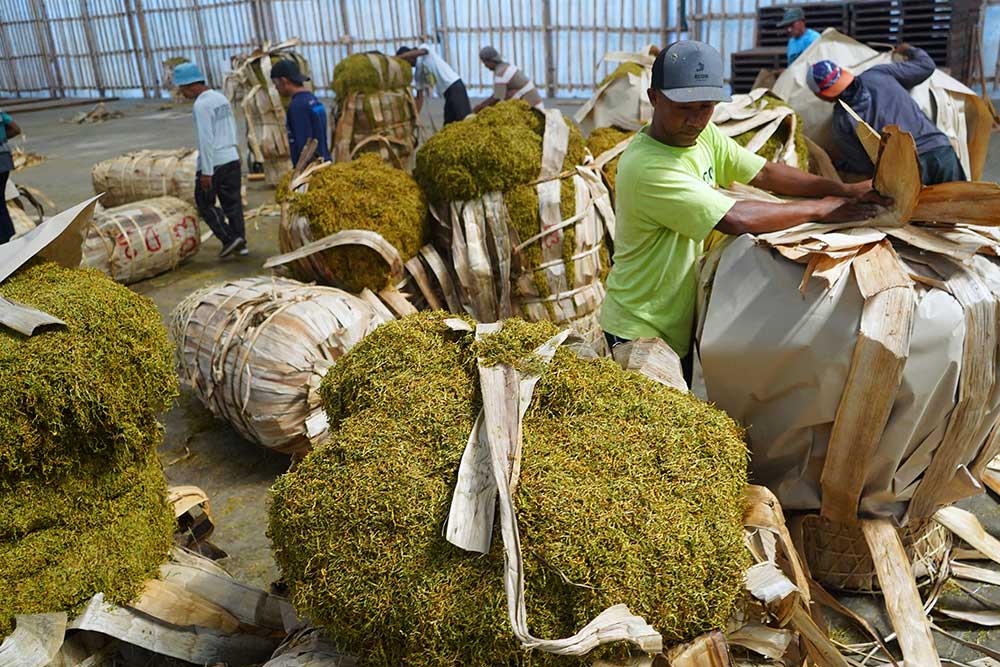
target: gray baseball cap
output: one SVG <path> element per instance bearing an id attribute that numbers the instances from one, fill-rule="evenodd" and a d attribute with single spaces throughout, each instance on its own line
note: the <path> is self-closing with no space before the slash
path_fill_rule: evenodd
<path id="1" fill-rule="evenodd" d="M 654 61 L 652 69 L 652 85 L 671 101 L 680 103 L 697 102 L 729 102 L 732 98 L 725 92 L 724 85 L 722 60 L 718 51 L 707 43 L 691 40 L 675 42 L 660 52 Z"/>

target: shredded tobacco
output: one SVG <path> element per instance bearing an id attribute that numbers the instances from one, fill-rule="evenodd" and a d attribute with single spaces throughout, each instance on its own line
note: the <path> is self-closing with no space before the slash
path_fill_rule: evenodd
<path id="1" fill-rule="evenodd" d="M 411 176 L 404 171 L 383 163 L 376 154 L 367 153 L 352 161 L 335 164 L 314 173 L 305 192 L 288 193 L 286 180 L 278 189 L 278 201 L 289 200 L 294 213 L 308 219 L 313 238 L 319 239 L 342 230 L 363 229 L 377 232 L 399 251 L 404 262 L 415 255 L 431 236 L 426 202 L 420 188 Z M 331 271 L 348 291 L 359 292 L 366 288 L 377 292 L 391 284 L 390 268 L 378 252 L 363 246 L 342 246 L 324 251 L 324 256 Z"/>
<path id="2" fill-rule="evenodd" d="M 294 604 L 367 665 L 525 665 L 572 664 L 577 660 L 521 650 L 509 629 L 502 577 L 502 544 L 497 532 L 489 555 L 468 554 L 447 543 L 442 535 L 462 454 L 480 404 L 476 358 L 531 370 L 530 352 L 555 332 L 551 324 L 507 320 L 501 332 L 476 343 L 471 333 L 450 331 L 443 312 L 418 314 L 380 327 L 338 362 L 322 382 L 321 397 L 331 423 L 331 438 L 274 484 L 268 532 Z M 583 360 L 561 347 L 539 382 L 525 420 L 521 474 L 515 497 L 527 575 L 526 599 L 531 632 L 546 639 L 570 636 L 610 604 L 626 603 L 674 643 L 722 626 L 740 594 L 746 558 L 742 542 L 743 492 L 747 477 L 747 452 L 741 429 L 719 409 L 620 368 L 608 359 Z M 598 653 L 624 657 L 629 647 L 615 644 Z"/>
<path id="3" fill-rule="evenodd" d="M 0 504 L 6 510 L 0 514 L 0 637 L 12 630 L 14 615 L 57 611 L 78 612 L 90 597 L 101 591 L 110 602 L 124 603 L 136 596 L 167 556 L 176 520 L 166 502 L 165 481 L 155 451 L 163 432 L 154 415 L 167 407 L 178 391 L 172 364 L 172 347 L 154 304 L 96 271 L 34 263 L 0 284 L 0 295 L 48 312 L 66 322 L 67 327 L 38 332 L 31 338 L 0 328 Z"/>

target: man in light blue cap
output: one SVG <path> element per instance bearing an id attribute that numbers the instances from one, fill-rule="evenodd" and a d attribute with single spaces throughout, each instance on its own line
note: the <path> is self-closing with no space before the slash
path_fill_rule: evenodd
<path id="1" fill-rule="evenodd" d="M 776 26 L 780 28 L 785 27 L 789 37 L 787 48 L 787 64 L 791 65 L 811 44 L 820 38 L 820 34 L 815 30 L 807 28 L 804 10 L 799 7 L 790 7 L 785 10 L 782 20 Z"/>
<path id="2" fill-rule="evenodd" d="M 599 319 L 610 347 L 636 338 L 658 337 L 666 341 L 680 357 L 689 381 L 691 366 L 690 351 L 696 292 L 696 263 L 703 250 L 703 242 L 714 229 L 726 234 L 761 233 L 781 230 L 807 222 L 837 222 L 866 219 L 877 213 L 877 204 L 892 203 L 871 190 L 871 181 L 848 185 L 763 159 L 738 145 L 710 122 L 716 103 L 730 100 L 724 86 L 722 58 L 713 47 L 698 41 L 680 41 L 659 52 L 652 67 L 651 88 L 646 92 L 653 107 L 652 122 L 637 133 L 619 159 L 616 178 L 616 229 L 614 262 L 607 281 L 607 293 Z M 733 183 L 747 183 L 778 194 L 804 198 L 783 203 L 737 200 L 721 190 Z"/>
<path id="3" fill-rule="evenodd" d="M 242 202 L 241 168 L 237 150 L 236 127 L 232 109 L 226 97 L 206 85 L 204 76 L 195 63 L 186 62 L 178 65 L 173 72 L 174 82 L 185 97 L 194 100 L 193 115 L 198 155 L 198 166 L 195 189 L 196 204 L 200 213 L 223 246 L 218 256 L 225 258 L 235 253 L 247 255 Z"/>

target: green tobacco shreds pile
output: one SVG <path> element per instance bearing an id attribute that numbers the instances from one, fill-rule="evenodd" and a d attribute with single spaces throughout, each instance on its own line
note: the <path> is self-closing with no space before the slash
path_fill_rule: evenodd
<path id="1" fill-rule="evenodd" d="M 529 183 L 538 178 L 541 165 L 544 115 L 521 100 L 511 100 L 494 105 L 462 121 L 445 126 L 418 150 L 414 174 L 430 201 L 438 204 L 475 199 L 489 192 L 499 191 L 505 193 L 516 186 Z M 567 120 L 570 130 L 567 154 L 563 164 L 563 170 L 582 163 L 584 155 L 584 139 L 572 121 Z"/>
<path id="2" fill-rule="evenodd" d="M 502 332 L 477 344 L 470 333 L 449 331 L 442 313 L 424 313 L 381 326 L 337 363 L 323 381 L 321 395 L 331 423 L 331 438 L 273 486 L 269 534 L 296 607 L 332 634 L 333 640 L 371 666 L 574 664 L 577 660 L 521 650 L 508 625 L 502 575 L 502 543 L 497 532 L 489 555 L 466 553 L 446 542 L 442 535 L 462 454 L 480 404 L 475 355 L 482 354 L 489 363 L 532 364 L 524 357 L 556 331 L 551 325 L 507 321 Z M 610 360 L 581 360 L 562 347 L 540 379 L 525 419 L 522 468 L 515 498 L 526 569 L 528 620 L 533 635 L 548 638 L 568 637 L 608 606 L 625 602 L 673 643 L 723 625 L 740 593 L 746 560 L 742 542 L 742 501 L 748 460 L 740 429 L 724 413 L 698 400 L 622 370 Z M 619 644 L 602 650 L 601 655 L 622 656 L 628 647 Z"/>
<path id="3" fill-rule="evenodd" d="M 431 202 L 438 204 L 475 199 L 489 192 L 502 192 L 512 225 L 521 241 L 534 236 L 541 230 L 537 192 L 533 183 L 540 174 L 545 116 L 521 100 L 511 100 L 494 105 L 463 121 L 447 125 L 418 150 L 414 175 Z M 563 171 L 582 163 L 585 155 L 585 141 L 576 126 L 567 119 L 570 129 L 566 156 L 563 163 Z M 572 226 L 564 229 L 563 258 L 567 265 L 567 283 L 572 288 L 574 279 L 572 257 L 575 251 L 575 232 Z M 562 179 L 561 213 L 564 220 L 576 214 L 574 188 L 571 179 Z M 529 269 L 541 265 L 542 245 L 537 242 L 526 247 L 520 254 L 521 266 Z M 540 296 L 548 296 L 550 292 L 542 271 L 536 271 L 534 277 Z"/>
<path id="4" fill-rule="evenodd" d="M 613 127 L 595 128 L 590 134 L 587 140 L 587 146 L 594 158 L 598 158 L 602 153 L 615 147 L 622 141 L 636 133 Z M 619 155 L 605 164 L 602 170 L 612 195 L 614 194 L 615 181 Z"/>
<path id="5" fill-rule="evenodd" d="M 399 251 L 404 261 L 416 255 L 430 237 L 426 200 L 410 174 L 382 162 L 378 155 L 370 153 L 349 162 L 335 164 L 314 173 L 305 193 L 290 193 L 292 210 L 308 219 L 314 240 L 343 230 L 360 229 L 376 231 Z M 352 245 L 339 247 L 323 252 L 329 267 L 347 290 L 357 293 L 367 287 L 377 292 L 391 283 L 389 266 L 377 252 L 363 246 Z"/>
<path id="6" fill-rule="evenodd" d="M 610 81 L 617 78 L 623 78 L 631 74 L 638 76 L 642 74 L 645 68 L 642 64 L 634 62 L 622 62 L 597 85 L 598 89 Z"/>
<path id="7" fill-rule="evenodd" d="M 381 54 L 370 54 L 363 53 L 352 55 L 342 60 L 335 66 L 331 86 L 337 98 L 343 102 L 352 93 L 371 93 L 376 91 L 393 89 L 408 86 L 412 76 L 412 66 L 405 60 Z M 399 76 L 393 76 L 390 67 L 390 59 L 399 66 Z"/>
<path id="8" fill-rule="evenodd" d="M 776 160 L 780 155 L 781 150 L 788 140 L 788 133 L 787 124 L 783 124 L 755 153 L 771 161 Z M 795 112 L 795 128 L 794 137 L 797 157 L 799 164 L 798 168 L 804 171 L 809 171 L 808 149 L 803 130 L 804 125 L 801 117 Z M 789 107 L 781 99 L 766 93 L 755 105 L 758 109 L 763 110 Z M 736 142 L 744 146 L 763 128 L 758 127 L 733 137 Z"/>
<path id="9" fill-rule="evenodd" d="M 124 604 L 136 598 L 142 590 L 144 581 L 157 576 L 159 565 L 167 559 L 176 522 L 165 500 L 166 486 L 161 468 L 154 452 L 149 452 L 145 460 L 114 474 L 97 475 L 93 478 L 69 478 L 69 483 L 42 490 L 29 483 L 16 486 L 10 494 L 0 494 L 0 500 L 6 504 L 10 499 L 31 505 L 30 494 L 35 494 L 34 505 L 50 502 L 66 510 L 53 515 L 43 524 L 36 524 L 31 533 L 12 539 L 7 535 L 0 536 L 0 637 L 13 629 L 13 615 L 65 611 L 72 615 L 78 613 L 94 594 L 102 592 L 109 603 Z"/>
<path id="10" fill-rule="evenodd" d="M 177 379 L 173 370 L 172 347 L 156 308 L 150 300 L 114 283 L 98 271 L 64 269 L 52 263 L 27 268 L 0 284 L 0 295 L 36 308 L 64 320 L 69 328 L 56 328 L 28 338 L 0 327 L 0 438 L 0 490 L 13 478 L 29 475 L 44 478 L 93 455 L 113 456 L 133 451 L 146 441 L 145 427 L 151 415 L 166 409 L 177 393 Z"/>
<path id="11" fill-rule="evenodd" d="M 0 295 L 51 313 L 68 324 L 26 337 L 0 328 L 0 505 L 6 510 L 0 514 L 0 637 L 12 629 L 14 615 L 65 610 L 73 614 L 99 591 L 111 602 L 123 603 L 135 597 L 167 556 L 176 520 L 165 499 L 165 480 L 155 453 L 162 431 L 154 415 L 167 407 L 177 391 L 170 344 L 154 304 L 93 270 L 66 269 L 53 264 L 36 264 L 24 268 L 0 285 Z"/>

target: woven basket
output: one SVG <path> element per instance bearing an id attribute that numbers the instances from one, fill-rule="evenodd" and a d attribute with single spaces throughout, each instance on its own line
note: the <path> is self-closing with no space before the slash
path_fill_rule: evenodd
<path id="1" fill-rule="evenodd" d="M 859 523 L 834 522 L 817 515 L 807 515 L 802 520 L 802 548 L 813 578 L 825 586 L 850 592 L 877 593 L 880 589 L 873 561 Z M 901 528 L 900 534 L 906 553 L 910 560 L 918 585 L 927 585 L 942 568 L 951 548 L 951 533 L 935 521 L 928 520 Z"/>

